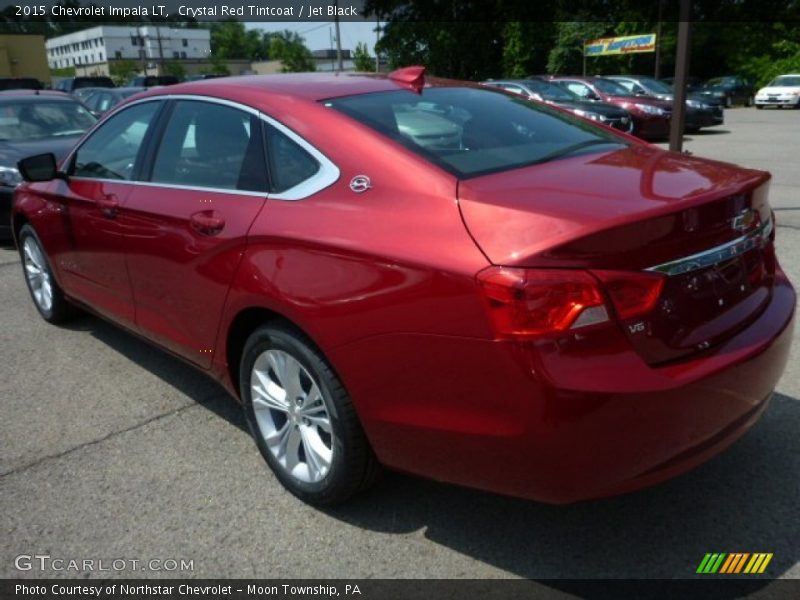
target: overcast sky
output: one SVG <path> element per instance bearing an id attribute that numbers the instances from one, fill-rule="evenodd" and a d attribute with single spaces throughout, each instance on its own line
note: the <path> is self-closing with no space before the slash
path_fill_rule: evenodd
<path id="1" fill-rule="evenodd" d="M 299 33 L 305 40 L 306 45 L 311 51 L 331 48 L 335 48 L 335 42 L 331 45 L 331 40 L 335 33 L 334 22 L 308 22 L 304 23 L 286 22 L 251 22 L 244 25 L 249 29 L 260 29 L 268 31 L 279 31 L 287 29 Z M 375 22 L 349 22 L 341 21 L 340 26 L 343 49 L 355 50 L 356 45 L 360 42 L 365 42 L 368 47 L 370 54 L 374 56 L 374 46 L 376 41 Z"/>

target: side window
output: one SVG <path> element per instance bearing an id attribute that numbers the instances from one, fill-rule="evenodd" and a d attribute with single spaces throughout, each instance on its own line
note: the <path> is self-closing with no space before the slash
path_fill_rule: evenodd
<path id="1" fill-rule="evenodd" d="M 583 98 L 590 96 L 590 91 L 588 87 L 582 83 L 574 82 L 568 82 L 566 85 L 567 89 L 572 92 Z"/>
<path id="2" fill-rule="evenodd" d="M 514 85 L 507 85 L 506 88 L 507 91 L 525 96 L 529 95 L 521 87 Z"/>
<path id="3" fill-rule="evenodd" d="M 636 92 L 635 88 L 637 87 L 633 82 L 625 80 L 617 80 L 617 83 L 621 85 L 623 87 L 630 92 Z"/>
<path id="4" fill-rule="evenodd" d="M 320 164 L 305 150 L 273 126 L 267 124 L 267 142 L 273 193 L 280 193 L 292 188 L 315 175 L 320 169 Z"/>
<path id="5" fill-rule="evenodd" d="M 161 103 L 157 102 L 147 102 L 130 107 L 109 119 L 88 138 L 77 151 L 70 174 L 77 177 L 130 180 L 136 160 L 147 132 Z"/>
<path id="6" fill-rule="evenodd" d="M 263 140 L 260 120 L 254 115 L 235 108 L 215 103 L 182 99 L 175 104 L 162 138 L 155 158 L 151 182 L 234 190 L 267 192 L 267 179 Z"/>

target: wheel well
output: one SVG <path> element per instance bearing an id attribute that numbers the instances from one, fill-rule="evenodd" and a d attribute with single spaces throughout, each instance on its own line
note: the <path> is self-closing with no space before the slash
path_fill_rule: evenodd
<path id="1" fill-rule="evenodd" d="M 229 376 L 238 395 L 239 391 L 239 365 L 247 339 L 255 329 L 269 323 L 275 324 L 279 323 L 291 327 L 299 334 L 304 337 L 306 342 L 322 354 L 321 350 L 305 330 L 289 319 L 277 312 L 261 307 L 252 307 L 243 310 L 234 317 L 228 330 L 226 349 L 226 356 Z"/>
<path id="2" fill-rule="evenodd" d="M 20 231 L 24 225 L 28 223 L 28 219 L 23 215 L 19 213 L 14 215 L 12 226 L 14 236 L 15 240 L 18 240 Z"/>

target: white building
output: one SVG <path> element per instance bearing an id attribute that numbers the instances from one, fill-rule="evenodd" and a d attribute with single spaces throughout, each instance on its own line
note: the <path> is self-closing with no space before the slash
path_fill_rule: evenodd
<path id="1" fill-rule="evenodd" d="M 145 25 L 141 26 L 100 26 L 49 39 L 46 43 L 48 61 L 50 68 L 61 68 L 101 63 L 117 59 L 128 59 L 152 62 L 161 60 L 190 59 L 207 59 L 210 53 L 210 31 L 206 29 L 190 29 Z"/>

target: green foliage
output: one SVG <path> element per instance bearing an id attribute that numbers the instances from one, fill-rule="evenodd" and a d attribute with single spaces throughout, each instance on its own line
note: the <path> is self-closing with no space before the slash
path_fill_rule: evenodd
<path id="1" fill-rule="evenodd" d="M 311 53 L 304 44 L 304 40 L 298 33 L 286 30 L 281 32 L 271 34 L 270 39 L 270 54 L 272 58 L 282 61 L 282 72 L 306 72 L 315 70 L 315 64 Z"/>
<path id="2" fill-rule="evenodd" d="M 231 74 L 231 73 L 224 59 L 218 55 L 212 54 L 209 58 L 209 66 L 199 70 L 203 74 L 210 74 L 227 76 Z"/>
<path id="3" fill-rule="evenodd" d="M 375 70 L 375 59 L 369 55 L 368 49 L 366 44 L 362 42 L 359 42 L 356 47 L 353 54 L 353 60 L 356 70 L 364 72 Z"/>
<path id="4" fill-rule="evenodd" d="M 243 23 L 235 20 L 213 22 L 210 27 L 212 54 L 216 55 L 223 59 L 233 59 L 266 60 L 269 56 L 269 37 L 257 30 L 246 30 Z"/>
<path id="5" fill-rule="evenodd" d="M 164 67 L 165 74 L 177 77 L 180 80 L 184 79 L 186 75 L 186 70 L 183 64 L 179 62 L 175 61 L 170 61 L 165 64 Z"/>
<path id="6" fill-rule="evenodd" d="M 529 22 L 509 21 L 504 24 L 502 35 L 503 43 L 502 68 L 503 76 L 511 78 L 522 78 L 543 72 L 543 65 L 550 51 L 552 34 L 555 30 L 555 24 L 551 22 Z"/>
<path id="7" fill-rule="evenodd" d="M 109 63 L 109 73 L 116 86 L 123 86 L 134 76 L 139 72 L 140 66 L 139 64 L 132 60 L 114 60 Z"/>
<path id="8" fill-rule="evenodd" d="M 50 73 L 52 77 L 60 78 L 65 77 L 72 77 L 76 76 L 76 69 L 73 67 L 67 67 L 63 68 L 51 68 Z"/>
<path id="9" fill-rule="evenodd" d="M 366 0 L 365 12 L 387 22 L 377 48 L 393 68 L 417 64 L 425 65 L 429 73 L 441 76 L 478 80 L 491 77 L 519 77 L 542 73 L 580 74 L 583 68 L 582 43 L 595 38 L 656 32 L 660 14 L 660 77 L 673 76 L 677 40 L 678 1 L 667 0 L 645 3 L 629 0 L 584 0 L 551 0 L 543 3 L 520 0 Z M 705 78 L 719 75 L 740 74 L 762 83 L 779 73 L 798 72 L 796 44 L 800 44 L 800 22 L 797 17 L 798 0 L 718 0 L 713 3 L 696 0 L 692 5 L 693 17 L 690 75 Z M 633 73 L 647 75 L 655 72 L 655 53 L 636 54 L 586 58 L 587 74 Z"/>

